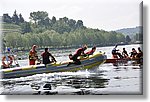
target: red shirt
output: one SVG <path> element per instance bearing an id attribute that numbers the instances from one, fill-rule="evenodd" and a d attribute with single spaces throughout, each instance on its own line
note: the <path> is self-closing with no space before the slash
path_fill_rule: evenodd
<path id="1" fill-rule="evenodd" d="M 86 54 L 91 55 L 96 51 L 93 50 L 88 51 L 90 52 L 86 52 Z"/>
<path id="2" fill-rule="evenodd" d="M 82 54 L 84 54 L 84 49 L 83 48 L 79 48 L 79 50 L 78 48 L 75 54 L 75 55 L 80 56 Z"/>

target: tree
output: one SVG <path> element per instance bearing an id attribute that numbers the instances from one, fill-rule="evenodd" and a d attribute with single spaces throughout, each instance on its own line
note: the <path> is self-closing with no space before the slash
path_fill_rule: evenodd
<path id="1" fill-rule="evenodd" d="M 26 22 L 24 24 L 23 22 L 21 26 L 22 32 L 23 34 L 27 33 L 32 32 L 32 30 L 30 24 L 31 23 Z"/>
<path id="2" fill-rule="evenodd" d="M 128 34 L 125 39 L 126 42 L 131 42 L 131 39 Z"/>
<path id="3" fill-rule="evenodd" d="M 6 45 L 6 41 L 3 37 L 2 42 L 2 48 L 1 46 L 3 52 L 4 50 L 5 52 Z"/>
<path id="4" fill-rule="evenodd" d="M 39 11 L 37 12 L 32 12 L 30 13 L 30 17 L 29 18 L 34 21 L 34 23 L 38 25 L 41 24 L 43 25 L 45 20 L 49 19 L 48 18 L 48 13 L 43 11 Z"/>
<path id="5" fill-rule="evenodd" d="M 75 28 L 76 21 L 72 19 L 71 18 L 68 22 L 68 24 L 70 27 L 71 28 L 74 30 Z"/>
<path id="6" fill-rule="evenodd" d="M 10 23 L 12 22 L 12 18 L 7 14 L 3 14 L 3 17 L 2 15 L 3 22 Z"/>
<path id="7" fill-rule="evenodd" d="M 52 25 L 56 23 L 56 18 L 57 17 L 53 16 L 51 21 L 52 23 Z"/>
<path id="8" fill-rule="evenodd" d="M 19 18 L 16 12 L 16 10 L 15 10 L 13 15 L 12 18 L 12 22 L 16 24 L 19 24 Z"/>
<path id="9" fill-rule="evenodd" d="M 117 41 L 120 42 L 125 42 L 125 36 L 123 34 L 119 33 L 117 33 L 116 38 L 117 36 Z"/>
<path id="10" fill-rule="evenodd" d="M 20 13 L 19 16 L 19 23 L 24 23 L 24 19 Z"/>
<path id="11" fill-rule="evenodd" d="M 143 41 L 143 34 L 139 33 L 136 33 L 135 38 L 136 41 Z"/>
<path id="12" fill-rule="evenodd" d="M 47 16 L 47 18 L 43 19 L 45 20 L 41 19 L 41 21 L 38 21 L 38 25 L 41 27 L 46 27 L 47 29 L 50 25 L 51 27 L 50 20 Z"/>
<path id="13" fill-rule="evenodd" d="M 63 34 L 65 32 L 70 32 L 71 30 L 71 28 L 66 24 L 60 21 L 58 21 L 53 25 L 53 29 L 57 32 L 61 34 Z"/>
<path id="14" fill-rule="evenodd" d="M 67 24 L 69 20 L 67 17 L 63 17 L 62 20 L 65 21 L 63 22 Z"/>
<path id="15" fill-rule="evenodd" d="M 24 47 L 22 46 L 24 42 L 22 41 L 21 34 L 16 32 L 12 33 L 13 32 L 6 34 L 5 38 L 6 40 L 5 39 L 6 43 L 6 46 L 9 47 L 15 48 L 20 47 Z"/>
<path id="16" fill-rule="evenodd" d="M 123 34 L 112 31 L 110 32 L 106 31 L 97 29 L 87 28 L 83 25 L 83 21 L 82 20 L 78 20 L 78 21 L 64 17 L 57 20 L 56 21 L 56 17 L 53 16 L 51 20 L 50 18 L 49 20 L 48 13 L 43 11 L 33 12 L 30 13 L 30 22 L 26 22 L 22 16 L 21 14 L 17 15 L 16 10 L 15 11 L 12 18 L 7 14 L 3 14 L 3 21 L 6 22 L 3 26 L 4 29 L 11 31 L 6 33 L 8 34 L 4 34 L 4 38 L 6 42 L 4 44 L 7 46 L 14 47 L 24 47 L 28 48 L 35 44 L 39 45 L 39 47 L 48 46 L 54 46 L 52 47 L 59 46 L 80 46 L 84 44 L 87 44 L 91 46 L 96 45 L 102 45 L 100 46 L 110 45 L 121 42 L 126 41 L 130 42 L 131 40 L 129 36 L 126 36 L 126 38 Z M 137 41 L 138 40 L 140 40 L 141 36 L 141 34 L 136 34 Z M 6 24 L 8 23 L 13 23 L 11 24 Z"/>
<path id="17" fill-rule="evenodd" d="M 83 26 L 83 21 L 82 20 L 78 20 L 76 24 L 76 28 L 82 28 Z"/>

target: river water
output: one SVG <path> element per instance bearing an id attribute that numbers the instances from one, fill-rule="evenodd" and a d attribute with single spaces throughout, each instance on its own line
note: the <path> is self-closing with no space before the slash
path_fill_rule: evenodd
<path id="1" fill-rule="evenodd" d="M 72 95 L 111 95 L 118 94 L 116 95 L 125 94 L 142 94 L 142 84 L 143 86 L 142 79 L 142 66 L 141 66 L 130 62 L 122 64 L 114 65 L 111 63 L 105 63 L 100 65 L 99 67 L 93 68 L 89 70 L 85 70 L 74 72 L 61 72 L 57 73 L 41 74 L 19 78 L 11 79 L 1 79 L 1 89 L 0 87 L 1 94 L 45 94 Z M 52 51 L 52 53 L 56 58 L 57 61 L 61 61 L 68 60 L 68 54 L 76 52 L 75 51 L 75 49 L 68 49 L 70 50 Z M 111 51 L 113 48 L 113 46 L 109 46 L 107 47 L 98 47 L 96 51 L 100 51 L 104 52 L 107 56 L 107 58 L 111 58 Z M 138 44 L 137 44 L 133 45 L 122 45 L 118 46 L 118 49 L 122 50 L 123 46 L 130 53 L 132 48 L 138 49 L 137 48 L 142 46 Z M 19 60 L 19 63 L 21 66 L 28 65 L 28 60 Z M 43 86 L 45 85 L 50 86 L 51 90 L 43 90 Z M 88 50 L 91 48 L 87 49 Z"/>

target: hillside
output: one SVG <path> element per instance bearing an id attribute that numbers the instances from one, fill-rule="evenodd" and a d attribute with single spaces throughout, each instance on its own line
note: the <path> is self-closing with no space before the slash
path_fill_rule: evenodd
<path id="1" fill-rule="evenodd" d="M 21 33 L 21 27 L 19 25 L 11 24 L 3 23 L 2 26 L 3 28 L 2 29 L 4 34 L 10 33 L 13 32 L 17 32 Z"/>
<path id="2" fill-rule="evenodd" d="M 32 45 L 36 44 L 37 46 L 38 44 L 39 48 L 48 47 L 52 48 L 53 47 L 57 48 L 64 47 L 76 47 L 81 46 L 85 44 L 89 46 L 100 46 L 115 45 L 116 43 L 125 42 L 125 37 L 124 35 L 120 33 L 116 33 L 115 31 L 110 31 L 110 32 L 102 30 L 90 28 L 85 26 L 83 20 L 79 20 L 71 19 L 67 17 L 57 18 L 54 16 L 51 18 L 49 18 L 48 13 L 45 11 L 30 12 L 30 20 L 29 22 L 25 21 L 22 15 L 20 13 L 19 16 L 15 10 L 13 16 L 9 16 L 9 14 L 3 14 L 2 18 L 3 20 L 2 26 L 3 26 L 2 30 L 4 35 L 2 39 L 4 43 L 3 44 L 3 49 L 6 47 L 17 48 L 30 49 Z"/>
<path id="3" fill-rule="evenodd" d="M 125 28 L 117 30 L 116 31 L 116 32 L 124 34 L 125 36 L 128 35 L 131 37 L 132 37 L 137 34 L 142 34 L 142 26 L 136 26 L 138 27 L 130 28 Z"/>

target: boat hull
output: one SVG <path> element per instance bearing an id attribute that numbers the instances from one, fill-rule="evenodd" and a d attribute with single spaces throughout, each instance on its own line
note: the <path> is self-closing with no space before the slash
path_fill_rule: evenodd
<path id="1" fill-rule="evenodd" d="M 81 65 L 77 65 L 73 64 L 69 66 L 68 65 L 67 67 L 68 63 L 55 63 L 46 65 L 42 64 L 40 65 L 36 65 L 21 67 L 12 68 L 6 69 L 2 69 L 0 72 L 2 76 L 0 77 L 5 78 L 12 78 L 21 77 L 28 76 L 36 74 L 48 73 L 59 72 L 74 71 L 82 70 L 85 69 L 89 69 L 99 65 L 105 62 L 106 58 L 106 55 L 102 54 L 103 53 L 100 53 L 93 55 L 90 57 L 82 60 L 81 58 Z"/>
<path id="2" fill-rule="evenodd" d="M 121 58 L 117 59 L 106 59 L 105 63 L 127 63 L 129 61 L 136 61 L 138 63 L 142 63 L 143 62 L 141 57 L 141 59 L 133 59 L 127 58 L 119 59 Z"/>

